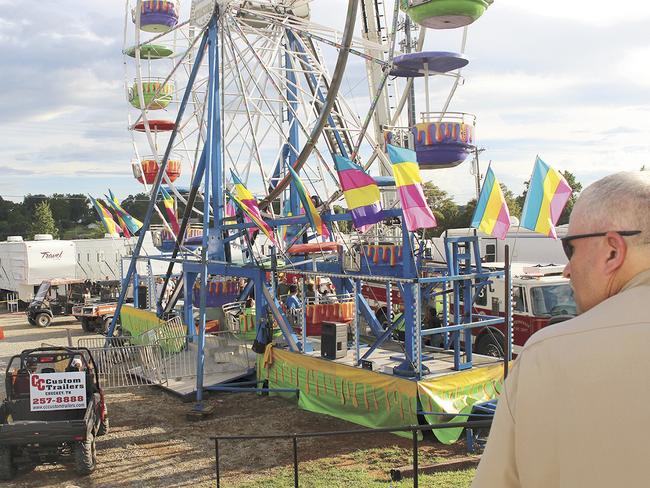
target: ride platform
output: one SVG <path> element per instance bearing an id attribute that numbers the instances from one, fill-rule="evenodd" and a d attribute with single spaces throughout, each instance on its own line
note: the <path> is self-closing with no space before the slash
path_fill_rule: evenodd
<path id="1" fill-rule="evenodd" d="M 459 372 L 454 370 L 453 356 L 443 352 L 428 353 L 423 363 L 431 372 L 420 380 L 404 378 L 393 374 L 393 368 L 405 360 L 402 353 L 385 349 L 376 349 L 372 356 L 372 369 L 355 367 L 355 350 L 348 351 L 346 356 L 335 360 L 320 358 L 320 350 L 309 354 L 296 353 L 270 346 L 264 356 L 259 356 L 257 367 L 258 381 L 267 381 L 270 389 L 295 389 L 299 391 L 298 405 L 305 410 L 329 415 L 370 428 L 382 428 L 401 425 L 413 425 L 425 422 L 429 424 L 465 421 L 474 404 L 484 402 L 497 397 L 501 390 L 503 379 L 503 362 L 495 363 L 495 359 L 474 355 L 474 369 Z M 453 443 L 461 436 L 462 429 L 433 430 L 438 440 L 444 443 Z M 367 349 L 362 347 L 360 354 L 364 354 Z M 293 398 L 293 394 L 279 393 Z"/>

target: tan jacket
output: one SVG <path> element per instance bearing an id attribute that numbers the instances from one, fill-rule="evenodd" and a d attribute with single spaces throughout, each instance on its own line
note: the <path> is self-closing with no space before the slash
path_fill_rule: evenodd
<path id="1" fill-rule="evenodd" d="M 515 362 L 501 395 L 487 446 L 471 488 L 583 488 L 631 488 L 650 486 L 650 423 L 647 418 L 650 411 L 650 269 L 633 278 L 621 292 L 574 319 L 548 327 L 532 336 Z"/>

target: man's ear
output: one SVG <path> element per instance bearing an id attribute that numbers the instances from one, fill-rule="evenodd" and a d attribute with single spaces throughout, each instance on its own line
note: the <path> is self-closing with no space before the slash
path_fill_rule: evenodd
<path id="1" fill-rule="evenodd" d="M 623 264 L 625 260 L 627 252 L 627 243 L 621 235 L 615 232 L 609 232 L 606 236 L 605 252 L 607 253 L 605 264 L 605 271 L 608 273 L 612 273 L 618 270 Z"/>

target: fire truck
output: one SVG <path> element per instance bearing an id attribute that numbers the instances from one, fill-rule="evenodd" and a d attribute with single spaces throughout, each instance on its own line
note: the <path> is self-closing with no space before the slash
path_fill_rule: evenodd
<path id="1" fill-rule="evenodd" d="M 513 353 L 518 354 L 529 337 L 542 328 L 577 315 L 577 309 L 569 279 L 562 277 L 563 266 L 520 263 L 513 263 L 511 270 L 512 282 L 512 305 Z M 489 315 L 505 316 L 505 283 L 503 279 L 494 279 L 490 285 L 485 286 L 474 304 L 473 312 Z M 474 352 L 502 358 L 505 350 L 505 325 L 473 329 Z M 496 270 L 503 267 L 503 263 L 491 263 L 483 269 Z"/>
<path id="2" fill-rule="evenodd" d="M 531 335 L 542 328 L 569 318 L 577 314 L 573 293 L 568 280 L 562 276 L 563 266 L 526 263 L 513 263 L 511 267 L 513 322 L 513 353 L 517 354 Z M 504 357 L 506 332 L 504 325 L 473 328 L 473 351 L 478 354 L 500 357 Z M 488 285 L 484 286 L 474 305 L 473 313 L 497 316 L 505 316 L 505 283 L 503 279 L 495 279 Z M 375 312 L 376 317 L 380 323 L 387 324 L 388 313 L 386 300 L 388 291 L 385 286 L 367 282 L 362 288 L 362 293 Z M 436 303 L 424 302 L 422 317 L 430 323 L 423 324 L 423 328 L 441 324 L 441 319 L 433 320 L 432 315 L 441 313 L 440 300 Z M 391 290 L 391 301 L 393 308 L 393 320 L 398 320 L 402 305 L 401 295 L 394 286 Z M 488 263 L 483 265 L 484 271 L 495 271 L 503 268 L 503 263 Z M 394 337 L 400 338 L 399 325 Z M 449 310 L 453 306 L 450 295 Z"/>

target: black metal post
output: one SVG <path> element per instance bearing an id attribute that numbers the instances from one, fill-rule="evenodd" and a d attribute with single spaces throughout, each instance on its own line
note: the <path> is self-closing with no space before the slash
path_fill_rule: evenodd
<path id="1" fill-rule="evenodd" d="M 507 377 L 509 372 L 509 365 L 512 340 L 512 330 L 509 324 L 511 324 L 512 312 L 511 276 L 510 263 L 510 248 L 507 244 L 504 249 L 505 253 L 504 280 L 505 287 L 504 308 L 504 312 L 506 335 L 505 351 L 503 351 L 504 355 L 504 382 Z"/>
<path id="2" fill-rule="evenodd" d="M 412 431 L 413 439 L 413 487 L 418 488 L 418 433 L 417 429 Z"/>
<path id="3" fill-rule="evenodd" d="M 216 472 L 216 484 L 217 488 L 220 488 L 220 481 L 219 450 L 219 439 L 215 439 L 215 454 L 216 464 L 215 468 Z"/>
<path id="4" fill-rule="evenodd" d="M 298 476 L 298 456 L 297 441 L 297 437 L 293 435 L 293 445 L 294 467 L 294 487 L 297 488 L 299 487 Z"/>

